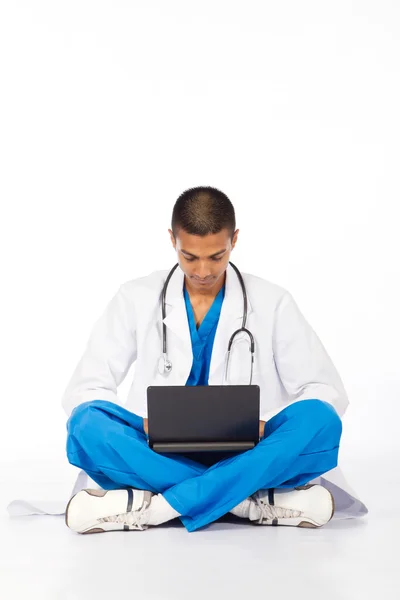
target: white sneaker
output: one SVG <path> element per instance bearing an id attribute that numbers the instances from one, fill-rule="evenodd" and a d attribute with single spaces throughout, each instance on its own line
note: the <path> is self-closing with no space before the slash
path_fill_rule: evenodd
<path id="1" fill-rule="evenodd" d="M 89 489 L 81 490 L 70 499 L 66 508 L 65 517 L 66 526 L 81 534 L 121 530 L 127 531 L 137 529 L 142 530 L 148 528 L 146 522 L 148 515 L 145 511 L 149 506 L 153 492 L 129 488 L 113 490 Z"/>
<path id="2" fill-rule="evenodd" d="M 334 513 L 334 498 L 330 491 L 321 485 L 313 484 L 306 485 L 297 487 L 289 491 L 281 489 L 260 490 L 251 496 L 254 501 L 250 509 L 249 519 L 256 524 L 269 525 L 286 525 L 311 528 L 320 527 L 330 521 Z"/>

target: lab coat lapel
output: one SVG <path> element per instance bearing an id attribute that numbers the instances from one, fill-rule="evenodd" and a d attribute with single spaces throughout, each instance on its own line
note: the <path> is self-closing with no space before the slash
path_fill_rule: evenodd
<path id="1" fill-rule="evenodd" d="M 234 331 L 241 328 L 244 311 L 243 291 L 238 277 L 233 267 L 229 263 L 226 270 L 225 293 L 214 341 L 209 374 L 209 381 L 217 370 L 225 361 L 230 337 Z M 252 312 L 252 308 L 247 289 L 247 316 Z M 242 337 L 246 337 L 246 333 L 241 333 L 235 336 L 235 341 L 239 341 Z"/>
<path id="2" fill-rule="evenodd" d="M 193 358 L 190 331 L 183 292 L 184 276 L 182 269 L 178 266 L 171 277 L 168 284 L 166 295 L 166 316 L 163 321 L 167 328 L 167 354 L 172 363 L 172 368 L 171 372 L 167 377 L 168 385 L 185 385 L 192 366 Z"/>

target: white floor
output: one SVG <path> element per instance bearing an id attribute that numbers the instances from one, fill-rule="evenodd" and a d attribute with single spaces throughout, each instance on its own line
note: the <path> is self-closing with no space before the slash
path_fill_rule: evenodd
<path id="1" fill-rule="evenodd" d="M 26 599 L 33 600 L 85 600 L 121 597 L 154 600 L 216 598 L 297 598 L 336 600 L 369 598 L 400 599 L 400 571 L 399 556 L 400 518 L 399 513 L 400 479 L 397 461 L 392 464 L 384 456 L 362 461 L 346 457 L 344 474 L 370 511 L 365 518 L 332 522 L 317 530 L 283 527 L 258 527 L 234 518 L 229 522 L 224 519 L 196 532 L 188 533 L 178 520 L 143 531 L 113 532 L 83 536 L 75 533 L 66 527 L 63 516 L 35 516 L 10 517 L 5 508 L 12 499 L 23 497 L 24 487 L 33 475 L 39 480 L 45 480 L 47 463 L 27 462 L 1 465 L 1 495 L 0 596 L 2 600 Z M 61 482 L 54 481 L 49 489 L 52 494 Z"/>

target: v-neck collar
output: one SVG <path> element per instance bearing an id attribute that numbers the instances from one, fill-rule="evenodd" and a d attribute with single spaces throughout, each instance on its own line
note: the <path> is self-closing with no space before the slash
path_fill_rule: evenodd
<path id="1" fill-rule="evenodd" d="M 225 283 L 221 288 L 197 330 L 196 326 L 193 309 L 190 301 L 190 297 L 185 286 L 184 284 L 184 294 L 188 317 L 191 336 L 192 340 L 198 343 L 204 343 L 215 325 L 219 318 L 225 291 Z"/>

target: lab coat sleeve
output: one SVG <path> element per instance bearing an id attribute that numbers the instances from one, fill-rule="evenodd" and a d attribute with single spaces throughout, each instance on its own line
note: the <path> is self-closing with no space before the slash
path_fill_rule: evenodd
<path id="1" fill-rule="evenodd" d="M 341 379 L 333 363 L 318 336 L 306 320 L 290 293 L 286 292 L 276 309 L 273 335 L 273 351 L 275 364 L 281 381 L 289 396 L 289 400 L 285 405 L 269 411 L 260 416 L 260 420 L 267 421 L 290 404 L 306 399 L 318 399 L 328 402 L 333 406 L 340 417 L 344 414 L 349 403 L 348 398 Z"/>
<path id="2" fill-rule="evenodd" d="M 121 404 L 117 397 L 117 388 L 125 378 L 130 367 L 137 357 L 136 333 L 136 321 L 133 303 L 127 296 L 123 283 L 109 302 L 104 311 L 93 327 L 88 340 L 86 348 L 75 369 L 62 398 L 62 406 L 69 417 L 76 406 L 84 402 L 97 399 L 106 400 L 116 403 Z"/>

